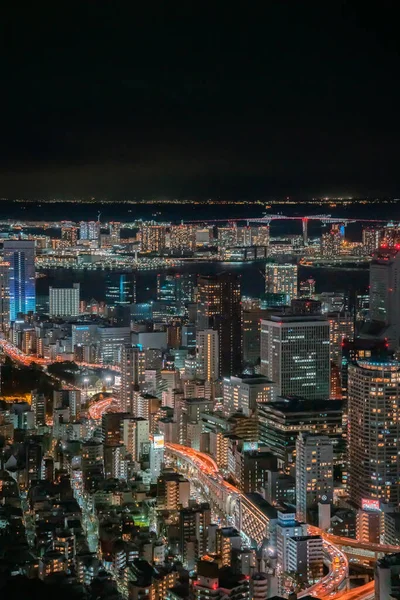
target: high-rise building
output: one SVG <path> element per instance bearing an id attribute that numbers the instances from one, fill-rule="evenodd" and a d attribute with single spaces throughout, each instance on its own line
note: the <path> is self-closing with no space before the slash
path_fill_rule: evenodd
<path id="1" fill-rule="evenodd" d="M 35 418 L 35 427 L 45 426 L 46 422 L 46 398 L 44 394 L 39 393 L 36 389 L 32 393 L 32 401 L 31 405 Z"/>
<path id="2" fill-rule="evenodd" d="M 56 317 L 74 317 L 79 315 L 80 311 L 80 284 L 74 283 L 72 288 L 55 288 L 50 285 L 49 292 L 49 315 Z"/>
<path id="3" fill-rule="evenodd" d="M 61 232 L 61 241 L 60 245 L 62 248 L 73 247 L 77 246 L 78 235 L 78 231 L 76 227 L 70 224 L 62 223 Z"/>
<path id="4" fill-rule="evenodd" d="M 277 385 L 277 396 L 296 396 L 308 399 L 324 399 L 329 397 L 330 389 L 330 336 L 329 323 L 324 317 L 316 316 L 295 316 L 288 314 L 284 315 L 273 315 L 267 320 L 261 320 L 261 372 Z"/>
<path id="5" fill-rule="evenodd" d="M 4 260 L 10 264 L 9 278 L 10 292 L 10 321 L 14 322 L 19 312 L 25 314 L 36 311 L 35 271 L 35 242 L 22 240 L 5 240 L 4 245 L 4 252 L 3 256 Z"/>
<path id="6" fill-rule="evenodd" d="M 168 301 L 184 303 L 193 302 L 194 298 L 195 280 L 193 274 L 185 273 L 166 274 L 162 273 L 157 275 L 157 300 L 162 301 Z"/>
<path id="7" fill-rule="evenodd" d="M 362 229 L 362 243 L 364 250 L 365 254 L 370 255 L 374 253 L 376 249 L 380 247 L 383 238 L 384 232 L 383 228 L 367 227 Z"/>
<path id="8" fill-rule="evenodd" d="M 100 221 L 90 221 L 86 222 L 81 220 L 80 225 L 80 240 L 99 240 L 100 234 Z"/>
<path id="9" fill-rule="evenodd" d="M 266 309 L 259 308 L 259 306 L 248 306 L 242 310 L 242 319 L 243 361 L 244 365 L 255 366 L 259 364 L 260 358 L 260 346 L 261 324 L 261 319 L 268 317 L 269 311 Z"/>
<path id="10" fill-rule="evenodd" d="M 258 375 L 254 376 L 232 377 L 225 377 L 223 381 L 223 398 L 224 410 L 227 415 L 240 412 L 247 416 L 256 412 L 258 403 L 272 402 L 275 398 L 275 385 L 265 377 Z"/>
<path id="11" fill-rule="evenodd" d="M 3 330 L 8 328 L 10 323 L 10 283 L 9 279 L 10 273 L 10 263 L 5 261 L 0 261 L 0 330 L 5 331 Z"/>
<path id="12" fill-rule="evenodd" d="M 170 231 L 170 246 L 171 250 L 178 250 L 182 252 L 189 251 L 194 251 L 196 247 L 196 229 L 194 225 L 175 225 L 171 226 Z"/>
<path id="13" fill-rule="evenodd" d="M 121 409 L 125 412 L 132 412 L 133 404 L 133 394 L 135 390 L 139 390 L 145 383 L 146 355 L 144 351 L 138 347 L 125 346 L 122 350 L 121 371 Z"/>
<path id="14" fill-rule="evenodd" d="M 374 582 L 375 580 L 374 596 L 375 600 L 395 600 L 399 597 L 400 591 L 400 553 L 396 553 L 394 554 L 386 555 L 376 562 Z"/>
<path id="15" fill-rule="evenodd" d="M 400 501 L 400 487 L 398 475 L 400 471 L 400 457 L 398 451 L 398 441 L 400 437 L 400 410 L 399 406 L 400 390 L 400 363 L 382 359 L 381 363 L 368 359 L 348 366 L 348 440 L 349 490 L 351 500 L 358 506 L 362 506 L 363 499 L 384 500 L 399 505 Z"/>
<path id="16" fill-rule="evenodd" d="M 333 446 L 329 437 L 306 433 L 300 433 L 296 443 L 296 512 L 298 521 L 309 521 L 308 513 L 310 509 L 316 509 L 319 503 L 331 503 L 333 500 Z"/>
<path id="17" fill-rule="evenodd" d="M 199 379 L 203 379 L 206 381 L 213 382 L 217 380 L 219 376 L 219 347 L 218 332 L 212 329 L 206 329 L 204 330 L 198 330 L 196 334 L 196 371 Z"/>
<path id="18" fill-rule="evenodd" d="M 211 276 L 202 276 L 198 277 L 197 320 L 197 329 L 207 329 L 212 328 L 218 331 L 219 337 L 219 361 L 220 375 L 224 376 L 235 375 L 241 372 L 241 298 L 240 281 L 237 275 L 227 273 L 222 273 Z"/>
<path id="19" fill-rule="evenodd" d="M 372 261 L 370 267 L 370 299 L 369 308 L 370 320 L 378 322 L 385 326 L 383 335 L 388 338 L 390 346 L 395 349 L 399 346 L 400 332 L 400 250 L 396 248 L 381 248 L 374 252 Z"/>
<path id="20" fill-rule="evenodd" d="M 311 298 L 315 293 L 315 289 L 316 281 L 312 278 L 308 278 L 308 279 L 300 282 L 299 287 L 299 293 L 300 297 L 309 298 Z"/>
<path id="21" fill-rule="evenodd" d="M 127 304 L 131 304 L 133 301 L 133 282 L 128 273 L 121 273 L 109 272 L 106 277 L 106 282 L 105 297 L 107 306 L 113 306 Z"/>
<path id="22" fill-rule="evenodd" d="M 167 229 L 165 225 L 157 225 L 146 223 L 146 222 L 142 224 L 140 231 L 141 245 L 141 252 L 151 252 L 160 253 L 165 249 L 166 245 L 166 229 Z"/>
<path id="23" fill-rule="evenodd" d="M 110 222 L 109 223 L 109 234 L 112 244 L 119 244 L 120 240 L 121 222 L 112 221 Z"/>
<path id="24" fill-rule="evenodd" d="M 295 536 L 288 539 L 288 571 L 295 573 L 302 582 L 309 584 L 314 583 L 321 578 L 323 571 L 323 542 L 322 537 L 316 535 L 314 536 Z"/>
<path id="25" fill-rule="evenodd" d="M 291 300 L 297 297 L 298 291 L 298 269 L 296 264 L 282 263 L 284 264 L 274 263 L 267 263 L 265 273 L 265 289 L 266 293 L 280 294 L 282 293 L 286 295 L 287 299 L 287 304 L 290 304 Z"/>
<path id="26" fill-rule="evenodd" d="M 324 233 L 321 237 L 321 255 L 325 257 L 333 258 L 340 255 L 343 238 L 340 226 L 338 224 L 334 224 L 331 229 L 328 233 Z"/>

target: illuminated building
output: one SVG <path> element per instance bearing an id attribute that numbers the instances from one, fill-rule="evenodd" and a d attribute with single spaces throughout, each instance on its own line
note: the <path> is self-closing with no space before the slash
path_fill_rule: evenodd
<path id="1" fill-rule="evenodd" d="M 186 568 L 193 571 L 196 561 L 192 559 L 192 564 L 189 566 L 189 561 L 188 550 L 190 550 L 190 545 L 186 542 L 196 540 L 194 546 L 196 550 L 194 559 L 205 554 L 207 547 L 207 531 L 211 521 L 211 510 L 209 504 L 197 504 L 179 511 L 179 547 L 183 562 Z"/>
<path id="2" fill-rule="evenodd" d="M 362 502 L 362 507 L 357 511 L 356 520 L 356 539 L 361 543 L 380 543 L 382 519 L 382 513 L 379 500 L 364 499 Z"/>
<path id="3" fill-rule="evenodd" d="M 160 476 L 164 462 L 164 435 L 157 433 L 155 433 L 150 444 L 150 470 L 152 482 L 156 482 Z M 180 487 L 180 483 L 178 483 L 178 488 L 176 493 L 178 494 L 179 502 L 182 506 L 186 506 L 185 493 L 184 489 Z M 167 485 L 166 499 L 167 503 L 173 502 L 171 494 L 173 494 L 173 487 L 172 483 L 171 486 Z"/>
<path id="4" fill-rule="evenodd" d="M 296 264 L 282 263 L 284 264 L 274 263 L 267 263 L 265 270 L 265 292 L 275 294 L 285 294 L 287 299 L 287 304 L 289 304 L 291 300 L 297 297 L 298 289 L 298 269 Z"/>
<path id="5" fill-rule="evenodd" d="M 367 227 L 362 229 L 362 243 L 364 250 L 365 254 L 372 255 L 375 251 L 381 244 L 382 240 L 384 236 L 384 230 L 380 228 L 371 227 Z"/>
<path id="6" fill-rule="evenodd" d="M 46 398 L 44 394 L 39 392 L 36 390 L 32 392 L 32 400 L 31 404 L 32 410 L 35 416 L 35 427 L 40 427 L 46 425 Z"/>
<path id="7" fill-rule="evenodd" d="M 333 446 L 331 441 L 328 436 L 305 433 L 300 433 L 296 442 L 296 513 L 298 521 L 309 521 L 309 509 L 315 509 L 320 502 L 325 503 L 332 503 L 333 499 Z"/>
<path id="8" fill-rule="evenodd" d="M 321 254 L 323 257 L 334 258 L 340 256 L 343 237 L 340 226 L 334 223 L 329 233 L 324 233 L 321 237 Z"/>
<path id="9" fill-rule="evenodd" d="M 276 535 L 277 559 L 280 571 L 288 571 L 288 539 L 295 536 L 303 536 L 307 534 L 307 527 L 306 523 L 303 523 L 296 520 L 296 516 L 294 512 L 283 512 L 279 510 L 277 514 L 278 519 L 276 527 Z"/>
<path id="10" fill-rule="evenodd" d="M 61 233 L 61 238 L 60 247 L 63 248 L 75 247 L 77 244 L 78 236 L 78 232 L 76 227 L 72 225 L 64 225 L 62 222 Z"/>
<path id="11" fill-rule="evenodd" d="M 212 329 L 208 329 L 204 330 L 198 330 L 196 334 L 196 371 L 199 378 L 209 382 L 213 382 L 217 380 L 219 376 L 219 347 L 218 332 Z"/>
<path id="12" fill-rule="evenodd" d="M 400 364 L 396 362 L 365 360 L 348 366 L 348 440 L 349 486 L 350 498 L 357 506 L 362 507 L 363 499 L 382 500 L 399 504 L 400 500 L 400 487 L 398 479 L 400 468 L 400 459 L 398 451 L 398 441 L 400 437 L 400 420 L 399 407 L 400 385 Z"/>
<path id="13" fill-rule="evenodd" d="M 277 394 L 281 396 L 295 396 L 307 399 L 323 399 L 329 397 L 330 389 L 330 359 L 329 336 L 329 323 L 325 318 L 318 316 L 296 316 L 288 315 L 273 315 L 267 320 L 261 320 L 261 373 L 277 385 Z"/>
<path id="14" fill-rule="evenodd" d="M 330 348 L 331 370 L 331 377 L 330 398 L 341 398 L 343 386 L 342 383 L 342 353 L 344 345 L 344 339 L 351 343 L 354 338 L 354 317 L 350 312 L 343 313 L 330 313 L 326 315 L 330 326 Z"/>
<path id="15" fill-rule="evenodd" d="M 223 379 L 223 398 L 224 410 L 227 415 L 240 411 L 245 415 L 248 416 L 256 411 L 257 403 L 270 402 L 275 399 L 275 385 L 265 377 L 260 376 L 231 377 Z"/>
<path id="16" fill-rule="evenodd" d="M 245 365 L 254 366 L 258 364 L 260 360 L 260 346 L 261 324 L 261 319 L 268 317 L 268 311 L 257 306 L 245 308 L 242 312 L 242 320 L 243 362 Z"/>
<path id="17" fill-rule="evenodd" d="M 374 594 L 374 600 L 396 600 L 400 594 L 400 553 L 387 555 L 377 560 L 375 568 L 374 579 L 375 583 Z"/>
<path id="18" fill-rule="evenodd" d="M 124 414 L 123 418 L 120 424 L 121 432 L 121 438 L 127 451 L 131 456 L 133 461 L 140 461 L 144 452 L 145 445 L 149 443 L 149 421 L 142 418 Z"/>
<path id="19" fill-rule="evenodd" d="M 270 229 L 268 225 L 262 225 L 264 226 L 251 227 L 251 245 L 258 246 L 262 246 L 266 247 L 269 245 L 270 237 Z"/>
<path id="20" fill-rule="evenodd" d="M 314 583 L 323 576 L 323 539 L 319 536 L 296 536 L 288 539 L 288 571 L 295 573 L 303 582 Z"/>
<path id="21" fill-rule="evenodd" d="M 387 248 L 381 247 L 374 253 L 370 268 L 370 295 L 369 312 L 370 320 L 379 322 L 385 327 L 383 335 L 389 339 L 390 346 L 395 349 L 399 346 L 400 332 L 400 253 L 398 248 Z"/>
<path id="22" fill-rule="evenodd" d="M 166 245 L 166 226 L 162 225 L 152 225 L 148 223 L 143 223 L 140 230 L 141 248 L 141 252 L 146 253 L 154 252 L 155 253 L 160 253 L 165 249 Z"/>
<path id="23" fill-rule="evenodd" d="M 80 221 L 80 240 L 99 240 L 100 234 L 100 223 L 97 221 L 88 221 L 90 222 Z"/>
<path id="24" fill-rule="evenodd" d="M 4 331 L 9 327 L 10 323 L 10 283 L 9 279 L 10 275 L 10 262 L 0 261 L 0 330 Z"/>
<path id="25" fill-rule="evenodd" d="M 145 371 L 146 367 L 145 360 L 145 352 L 139 347 L 126 346 L 122 349 L 121 362 L 121 409 L 125 412 L 132 412 L 133 404 L 133 393 L 135 389 L 138 390 L 145 384 Z"/>
<path id="26" fill-rule="evenodd" d="M 241 301 L 240 280 L 236 275 L 228 273 L 222 273 L 211 276 L 202 276 L 198 277 L 197 318 L 197 329 L 207 329 L 211 328 L 217 330 L 219 335 L 219 367 L 221 376 L 237 375 L 241 370 Z"/>
<path id="27" fill-rule="evenodd" d="M 3 257 L 5 261 L 10 264 L 9 278 L 10 292 L 10 321 L 14 322 L 16 320 L 18 313 L 27 314 L 31 312 L 35 314 L 36 306 L 35 275 L 35 241 L 5 240 Z"/>
<path id="28" fill-rule="evenodd" d="M 218 229 L 218 243 L 219 247 L 233 247 L 237 245 L 237 229 L 235 225 L 229 227 L 224 227 L 226 228 L 220 227 Z"/>
<path id="29" fill-rule="evenodd" d="M 72 531 L 66 529 L 57 532 L 53 543 L 54 550 L 58 552 L 64 556 L 67 562 L 68 567 L 72 567 L 74 565 L 75 551 L 76 542 L 75 535 Z"/>
<path id="30" fill-rule="evenodd" d="M 39 578 L 42 580 L 51 575 L 58 573 L 62 573 L 66 571 L 68 566 L 67 560 L 63 554 L 55 550 L 50 550 L 45 553 L 39 560 Z"/>
<path id="31" fill-rule="evenodd" d="M 175 225 L 171 226 L 170 231 L 170 246 L 171 250 L 188 251 L 194 251 L 196 248 L 196 230 L 195 226 L 191 225 L 185 225 Z"/>
<path id="32" fill-rule="evenodd" d="M 68 408 L 69 412 L 69 420 L 73 421 L 79 418 L 81 407 L 81 390 L 77 389 L 63 388 L 60 390 L 53 390 L 53 408 Z"/>
<path id="33" fill-rule="evenodd" d="M 177 510 L 180 508 L 186 508 L 189 506 L 190 490 L 190 482 L 181 475 L 172 471 L 165 471 L 157 478 L 157 507 L 163 510 Z"/>
<path id="34" fill-rule="evenodd" d="M 79 315 L 80 311 L 80 284 L 73 284 L 73 288 L 54 288 L 50 285 L 49 292 L 49 317 L 74 317 Z"/>
<path id="35" fill-rule="evenodd" d="M 222 566 L 231 566 L 232 562 L 232 551 L 236 549 L 236 550 L 240 550 L 242 545 L 242 539 L 239 533 L 235 528 L 231 527 L 222 527 L 216 530 L 216 552 L 220 557 Z"/>
<path id="36" fill-rule="evenodd" d="M 105 293 L 106 303 L 110 307 L 123 304 L 131 304 L 133 301 L 133 282 L 128 274 L 122 273 L 109 272 L 106 277 L 105 285 L 106 285 Z"/>
<path id="37" fill-rule="evenodd" d="M 131 336 L 130 327 L 111 327 L 102 325 L 97 327 L 97 339 L 99 346 L 99 359 L 101 364 L 120 364 L 121 358 L 123 353 L 123 349 L 130 341 Z"/>
<path id="38" fill-rule="evenodd" d="M 230 568 L 219 568 L 217 563 L 204 559 L 197 562 L 197 578 L 193 584 L 193 596 L 194 600 L 227 600 L 232 599 L 250 600 L 249 577 L 242 575 L 238 575 Z"/>
<path id="39" fill-rule="evenodd" d="M 195 284 L 194 275 L 186 273 L 167 274 L 163 273 L 161 274 L 157 274 L 157 300 L 162 301 L 169 301 L 183 303 L 193 302 L 194 298 L 194 290 Z"/>
<path id="40" fill-rule="evenodd" d="M 115 244 L 119 244 L 120 240 L 121 223 L 113 221 L 109 223 L 109 234 L 112 245 Z"/>
<path id="41" fill-rule="evenodd" d="M 316 283 L 314 279 L 310 278 L 299 283 L 299 293 L 300 297 L 311 298 L 315 293 L 315 287 Z"/>
<path id="42" fill-rule="evenodd" d="M 260 426 L 260 443 L 271 450 L 275 455 L 283 460 L 286 464 L 290 463 L 291 457 L 295 450 L 296 442 L 299 433 L 311 433 L 329 436 L 333 443 L 335 456 L 341 453 L 342 427 L 343 403 L 339 400 L 305 400 L 293 398 L 278 398 L 275 402 L 258 404 L 258 415 Z"/>

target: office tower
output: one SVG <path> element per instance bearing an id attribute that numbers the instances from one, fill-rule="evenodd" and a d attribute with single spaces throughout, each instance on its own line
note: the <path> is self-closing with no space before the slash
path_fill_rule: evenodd
<path id="1" fill-rule="evenodd" d="M 334 258 L 340 255 L 343 237 L 342 233 L 341 228 L 338 224 L 333 224 L 331 229 L 328 233 L 324 233 L 321 237 L 321 254 L 323 257 Z"/>
<path id="2" fill-rule="evenodd" d="M 101 364 L 120 364 L 123 347 L 130 343 L 131 334 L 129 326 L 121 327 L 98 326 L 97 333 L 97 339 L 99 346 L 99 356 Z"/>
<path id="3" fill-rule="evenodd" d="M 121 425 L 124 417 L 124 413 L 118 412 L 120 413 L 104 413 L 102 416 L 102 436 L 101 438 L 104 445 L 119 445 L 121 442 L 122 434 L 121 429 Z"/>
<path id="4" fill-rule="evenodd" d="M 28 314 L 30 312 L 34 313 L 36 309 L 35 270 L 35 241 L 9 240 L 5 240 L 3 257 L 5 262 L 10 264 L 9 278 L 10 290 L 10 321 L 15 321 L 17 317 L 18 313 Z"/>
<path id="5" fill-rule="evenodd" d="M 228 273 L 222 273 L 211 276 L 199 276 L 198 285 L 197 329 L 204 329 L 212 328 L 218 331 L 219 337 L 219 367 L 221 376 L 237 375 L 241 370 L 241 301 L 240 280 L 236 275 Z"/>
<path id="6" fill-rule="evenodd" d="M 75 283 L 72 288 L 54 288 L 50 286 L 49 291 L 49 316 L 54 317 L 74 317 L 79 315 L 80 311 L 80 284 Z"/>
<path id="7" fill-rule="evenodd" d="M 331 381 L 330 398 L 341 398 L 343 393 L 342 370 L 342 356 L 345 339 L 348 343 L 353 341 L 354 337 L 354 316 L 348 311 L 341 313 L 328 313 L 325 317 L 329 320 L 330 330 L 330 348 L 331 370 Z"/>
<path id="8" fill-rule="evenodd" d="M 80 240 L 99 240 L 100 234 L 100 225 L 99 221 L 88 221 L 90 222 L 80 221 Z"/>
<path id="9" fill-rule="evenodd" d="M 264 226 L 251 227 L 251 237 L 252 245 L 257 246 L 262 246 L 266 247 L 269 245 L 270 235 L 270 230 L 269 225 Z"/>
<path id="10" fill-rule="evenodd" d="M 61 241 L 60 245 L 62 248 L 73 247 L 77 246 L 78 235 L 78 231 L 76 227 L 72 225 L 67 225 L 62 223 L 61 232 Z"/>
<path id="11" fill-rule="evenodd" d="M 159 253 L 165 249 L 166 245 L 166 225 L 154 225 L 147 223 L 143 223 L 140 228 L 141 252 L 145 252 L 148 253 L 152 252 Z"/>
<path id="12" fill-rule="evenodd" d="M 238 531 L 233 527 L 222 527 L 216 530 L 216 552 L 221 558 L 221 562 L 222 566 L 231 566 L 232 562 L 232 552 L 235 550 L 240 550 L 242 545 L 242 539 Z"/>
<path id="13" fill-rule="evenodd" d="M 400 330 L 400 251 L 396 248 L 381 248 L 374 252 L 372 261 L 370 265 L 370 301 L 369 308 L 370 320 L 378 322 L 384 326 L 383 334 L 388 340 L 391 348 L 395 349 L 399 346 Z"/>
<path id="14" fill-rule="evenodd" d="M 330 389 L 330 370 L 329 323 L 324 317 L 315 316 L 272 315 L 268 320 L 261 320 L 261 373 L 277 385 L 277 396 L 296 396 L 308 399 L 324 399 L 329 397 Z"/>
<path id="15" fill-rule="evenodd" d="M 45 426 L 46 422 L 46 398 L 44 394 L 40 393 L 35 389 L 32 393 L 32 400 L 31 404 L 32 410 L 35 416 L 35 427 Z"/>
<path id="16" fill-rule="evenodd" d="M 344 451 L 342 439 L 343 435 L 343 402 L 339 400 L 325 400 L 307 401 L 294 398 L 278 398 L 275 402 L 259 403 L 257 412 L 260 428 L 260 444 L 270 449 L 274 454 L 288 465 L 293 459 L 298 433 L 307 432 L 328 436 L 331 440 L 334 448 L 335 462 L 338 462 Z"/>
<path id="17" fill-rule="evenodd" d="M 232 226 L 224 227 L 218 227 L 218 247 L 233 247 L 237 245 L 237 229 L 236 224 Z"/>
<path id="18" fill-rule="evenodd" d="M 400 501 L 400 488 L 398 475 L 400 471 L 400 457 L 398 451 L 398 442 L 400 435 L 400 411 L 399 407 L 400 389 L 400 363 L 382 359 L 380 361 L 366 360 L 348 366 L 348 445 L 349 483 L 350 499 L 361 508 L 363 499 L 384 500 L 398 505 Z"/>
<path id="19" fill-rule="evenodd" d="M 309 521 L 309 509 L 316 509 L 319 503 L 331 503 L 333 500 L 333 446 L 331 440 L 327 436 L 308 433 L 300 433 L 296 442 L 296 513 L 299 521 Z"/>
<path id="20" fill-rule="evenodd" d="M 253 367 L 259 364 L 260 358 L 261 319 L 268 317 L 270 311 L 260 308 L 258 305 L 245 307 L 242 312 L 242 340 L 243 364 L 249 366 Z"/>
<path id="21" fill-rule="evenodd" d="M 146 367 L 145 362 L 145 352 L 137 347 L 126 346 L 122 348 L 121 363 L 121 409 L 125 412 L 132 412 L 133 406 L 133 392 L 140 389 L 145 384 L 145 371 Z"/>
<path id="22" fill-rule="evenodd" d="M 162 301 L 169 301 L 181 303 L 189 303 L 194 301 L 195 278 L 193 274 L 186 273 L 180 274 L 181 273 L 169 274 L 160 273 L 162 274 L 157 274 L 157 300 Z"/>
<path id="23" fill-rule="evenodd" d="M 10 324 L 10 279 L 9 281 L 10 273 L 10 263 L 5 261 L 0 261 L 0 330 L 4 331 L 4 330 L 8 328 Z"/>
<path id="24" fill-rule="evenodd" d="M 295 536 L 303 536 L 307 534 L 307 525 L 303 522 L 298 521 L 294 512 L 285 512 L 278 510 L 277 518 L 276 533 L 277 563 L 278 562 L 280 572 L 288 571 L 288 562 L 289 558 L 288 553 L 288 539 Z"/>
<path id="25" fill-rule="evenodd" d="M 26 475 L 25 482 L 28 488 L 32 481 L 40 479 L 42 462 L 43 452 L 41 444 L 32 438 L 28 438 L 25 449 L 25 465 Z"/>
<path id="26" fill-rule="evenodd" d="M 112 244 L 119 244 L 120 240 L 121 222 L 111 221 L 109 224 L 109 234 L 111 241 Z"/>
<path id="27" fill-rule="evenodd" d="M 376 249 L 380 247 L 382 240 L 384 236 L 384 231 L 382 228 L 370 227 L 365 227 L 362 231 L 362 243 L 365 254 L 370 255 L 374 253 Z"/>
<path id="28" fill-rule="evenodd" d="M 300 297 L 311 298 L 315 293 L 315 289 L 316 281 L 312 278 L 308 278 L 308 279 L 301 282 L 300 281 L 299 288 L 299 293 Z"/>
<path id="29" fill-rule="evenodd" d="M 246 417 L 256 412 L 258 403 L 271 402 L 275 399 L 275 385 L 265 377 L 261 376 L 254 376 L 236 377 L 232 376 L 230 377 L 225 377 L 223 381 L 223 399 L 224 411 L 228 415 L 238 412 L 242 412 Z"/>
<path id="30" fill-rule="evenodd" d="M 131 304 L 133 301 L 133 282 L 129 274 L 121 273 L 109 272 L 106 277 L 105 286 L 105 300 L 108 307 L 124 304 Z"/>
<path id="31" fill-rule="evenodd" d="M 298 272 L 297 265 L 286 263 L 282 264 L 276 263 L 267 263 L 265 273 L 265 289 L 266 293 L 281 294 L 286 294 L 287 302 L 288 305 L 292 299 L 297 297 L 298 289 L 297 281 L 298 277 Z"/>
<path id="32" fill-rule="evenodd" d="M 209 382 L 213 382 L 217 380 L 219 376 L 219 347 L 218 332 L 211 329 L 207 329 L 203 330 L 198 330 L 196 334 L 196 371 L 198 378 Z"/>

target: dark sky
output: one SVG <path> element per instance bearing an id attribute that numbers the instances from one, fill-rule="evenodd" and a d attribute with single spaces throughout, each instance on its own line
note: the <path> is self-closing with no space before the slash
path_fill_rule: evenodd
<path id="1" fill-rule="evenodd" d="M 185 197 L 264 198 L 289 195 L 304 197 L 314 194 L 400 194 L 399 144 L 400 136 L 400 57 L 395 3 L 375 2 L 367 9 L 362 2 L 283 0 L 268 3 L 258 12 L 255 2 L 244 3 L 240 13 L 235 11 L 236 3 L 149 2 L 147 10 L 139 9 L 140 2 L 82 2 L 26 3 L 2 12 L 0 25 L 3 44 L 1 63 L 0 196 L 90 195 L 120 197 Z"/>

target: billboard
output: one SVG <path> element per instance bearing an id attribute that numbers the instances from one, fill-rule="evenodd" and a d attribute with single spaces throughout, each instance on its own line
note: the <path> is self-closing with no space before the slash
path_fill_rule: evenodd
<path id="1" fill-rule="evenodd" d="M 371 511 L 380 511 L 380 501 L 375 499 L 366 499 L 365 497 L 362 501 L 361 506 L 362 506 L 362 510 Z"/>
<path id="2" fill-rule="evenodd" d="M 164 448 L 164 435 L 160 434 L 154 434 L 153 439 L 153 447 L 156 449 L 160 449 Z"/>

